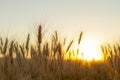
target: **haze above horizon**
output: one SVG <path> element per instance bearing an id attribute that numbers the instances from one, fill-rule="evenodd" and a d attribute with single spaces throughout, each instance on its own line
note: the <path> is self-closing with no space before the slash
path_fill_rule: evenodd
<path id="1" fill-rule="evenodd" d="M 73 38 L 77 36 L 79 36 L 79 32 L 83 31 L 88 37 L 92 37 L 101 41 L 106 41 L 110 40 L 119 39 L 120 35 L 120 4 L 119 6 L 120 2 L 119 0 L 81 0 L 77 1 L 69 0 L 58 0 L 60 1 L 54 0 L 9 0 L 0 0 L 0 36 L 12 37 L 14 36 L 18 38 L 20 37 L 23 38 L 22 36 L 27 36 L 28 33 L 34 33 L 35 31 L 35 27 L 36 27 L 40 24 L 41 24 L 45 27 L 46 35 L 47 36 L 49 36 L 49 33 L 53 33 L 54 30 L 57 30 L 61 35 Z"/>

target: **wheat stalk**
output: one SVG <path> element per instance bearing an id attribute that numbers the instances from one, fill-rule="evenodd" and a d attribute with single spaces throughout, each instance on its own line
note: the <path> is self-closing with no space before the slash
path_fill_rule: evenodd
<path id="1" fill-rule="evenodd" d="M 9 53 L 11 64 L 13 64 L 13 47 L 14 41 L 12 41 L 10 45 Z"/>
<path id="2" fill-rule="evenodd" d="M 41 47 L 42 39 L 42 29 L 41 25 L 39 25 L 38 32 L 38 52 L 40 56 L 41 51 Z"/>
<path id="3" fill-rule="evenodd" d="M 26 46 L 26 50 L 27 52 L 26 57 L 28 57 L 29 46 L 30 38 L 30 34 L 28 34 L 26 44 L 25 48 Z"/>
<path id="4" fill-rule="evenodd" d="M 66 54 L 67 53 L 71 46 L 73 42 L 73 39 L 69 44 L 66 50 Z"/>
<path id="5" fill-rule="evenodd" d="M 21 65 L 22 67 L 21 56 L 20 52 L 18 48 L 18 44 L 14 44 L 14 45 L 16 56 L 17 61 L 20 67 Z"/>
<path id="6" fill-rule="evenodd" d="M 21 44 L 20 46 L 19 46 L 23 57 L 25 60 L 25 54 L 24 47 L 24 43 L 22 48 Z"/>
<path id="7" fill-rule="evenodd" d="M 83 33 L 84 32 L 81 32 L 78 40 L 78 44 L 80 44 Z"/>
<path id="8" fill-rule="evenodd" d="M 7 51 L 8 39 L 9 38 L 6 38 L 4 47 L 3 52 L 4 56 L 5 55 Z"/>

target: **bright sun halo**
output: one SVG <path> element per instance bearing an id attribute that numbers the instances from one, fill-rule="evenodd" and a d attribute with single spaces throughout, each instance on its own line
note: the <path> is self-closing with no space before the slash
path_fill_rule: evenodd
<path id="1" fill-rule="evenodd" d="M 93 39 L 89 38 L 91 39 L 86 39 L 82 40 L 80 45 L 79 48 L 79 53 L 77 57 L 79 58 L 77 59 L 83 59 L 89 61 L 94 60 L 92 59 L 97 60 L 102 60 L 102 58 L 100 46 L 100 42 L 95 39 Z M 78 47 L 77 41 L 73 46 L 74 51 L 78 50 L 77 49 L 77 45 Z"/>

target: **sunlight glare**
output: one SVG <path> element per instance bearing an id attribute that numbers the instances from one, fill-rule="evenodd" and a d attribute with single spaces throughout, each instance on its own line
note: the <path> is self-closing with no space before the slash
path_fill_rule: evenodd
<path id="1" fill-rule="evenodd" d="M 86 39 L 82 40 L 80 45 L 77 44 L 77 41 L 73 46 L 74 51 L 78 50 L 77 49 L 77 46 L 79 46 L 79 50 L 78 59 L 83 59 L 88 61 L 95 60 L 102 60 L 102 58 L 100 46 L 100 42 L 98 40 L 90 38 L 84 38 Z"/>

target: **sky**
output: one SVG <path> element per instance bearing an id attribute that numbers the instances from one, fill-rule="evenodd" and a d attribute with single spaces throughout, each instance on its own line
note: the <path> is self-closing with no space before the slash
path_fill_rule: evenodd
<path id="1" fill-rule="evenodd" d="M 45 33 L 47 37 L 54 33 L 54 30 L 57 30 L 59 34 L 63 37 L 74 38 L 77 36 L 79 37 L 79 34 L 82 30 L 84 34 L 84 36 L 91 37 L 92 37 L 101 41 L 112 41 L 118 39 L 120 39 L 120 0 L 0 0 L 0 36 L 5 37 L 11 37 L 17 39 L 17 40 L 22 39 L 27 36 L 28 33 L 34 34 L 36 33 L 36 29 L 40 23 L 43 27 L 45 31 Z"/>

